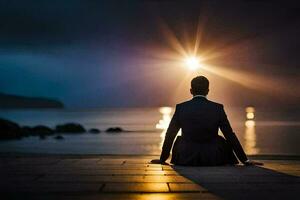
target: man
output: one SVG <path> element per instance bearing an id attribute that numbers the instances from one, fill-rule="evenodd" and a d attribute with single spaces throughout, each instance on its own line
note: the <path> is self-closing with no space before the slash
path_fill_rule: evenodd
<path id="1" fill-rule="evenodd" d="M 209 91 L 209 82 L 207 78 L 203 76 L 197 76 L 191 82 L 191 87 L 190 91 L 193 96 L 191 100 L 176 105 L 176 109 L 168 128 L 166 134 L 160 158 L 150 161 L 153 163 L 162 164 L 166 164 L 165 162 L 168 158 L 175 138 L 180 128 L 182 129 L 182 136 L 177 138 L 173 146 L 171 163 L 178 165 L 199 166 L 212 166 L 230 164 L 230 165 L 239 164 L 236 155 L 242 163 L 246 165 L 261 165 L 262 163 L 248 160 L 248 159 L 238 139 L 232 129 L 222 105 L 211 101 L 206 98 Z M 225 138 L 218 135 L 219 127 L 225 137 Z"/>

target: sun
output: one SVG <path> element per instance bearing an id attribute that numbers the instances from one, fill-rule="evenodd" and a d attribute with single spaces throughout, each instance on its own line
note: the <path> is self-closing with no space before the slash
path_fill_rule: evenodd
<path id="1" fill-rule="evenodd" d="M 200 61 L 199 58 L 198 58 L 194 56 L 189 56 L 191 57 L 188 57 L 184 60 L 186 67 L 192 71 L 194 71 L 201 67 L 200 65 Z"/>

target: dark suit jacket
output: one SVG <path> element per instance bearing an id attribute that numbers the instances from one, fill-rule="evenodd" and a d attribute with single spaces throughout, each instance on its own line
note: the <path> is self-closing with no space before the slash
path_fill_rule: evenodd
<path id="1" fill-rule="evenodd" d="M 209 142 L 217 139 L 218 135 L 218 129 L 220 128 L 227 141 L 232 148 L 241 162 L 247 161 L 247 157 L 235 134 L 232 129 L 225 112 L 222 104 L 219 104 L 208 100 L 204 97 L 194 97 L 192 100 L 184 102 L 180 104 L 176 105 L 176 109 L 168 128 L 166 134 L 164 142 L 160 159 L 162 162 L 168 159 L 174 140 L 180 128 L 182 129 L 182 138 L 186 141 L 202 143 L 209 143 Z"/>

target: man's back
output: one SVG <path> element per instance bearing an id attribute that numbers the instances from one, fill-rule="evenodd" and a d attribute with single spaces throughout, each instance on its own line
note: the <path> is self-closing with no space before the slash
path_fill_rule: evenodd
<path id="1" fill-rule="evenodd" d="M 187 140 L 202 142 L 210 141 L 216 138 L 218 134 L 218 129 L 220 125 L 221 119 L 221 112 L 223 107 L 222 105 L 208 100 L 204 97 L 194 97 L 193 99 L 177 105 L 178 118 L 178 122 L 182 130 L 182 137 Z"/>
<path id="2" fill-rule="evenodd" d="M 191 100 L 177 105 L 175 112 L 168 128 L 163 146 L 161 157 L 160 160 L 165 161 L 168 157 L 174 140 L 180 128 L 182 129 L 182 136 L 179 141 L 175 142 L 173 149 L 172 161 L 176 164 L 198 165 L 215 165 L 227 163 L 233 164 L 237 162 L 232 150 L 233 149 L 238 158 L 243 162 L 247 160 L 247 157 L 235 134 L 232 129 L 225 112 L 222 104 L 220 104 L 207 100 L 205 96 L 197 95 Z M 218 131 L 220 128 L 227 141 L 226 143 L 223 137 L 218 136 Z"/>

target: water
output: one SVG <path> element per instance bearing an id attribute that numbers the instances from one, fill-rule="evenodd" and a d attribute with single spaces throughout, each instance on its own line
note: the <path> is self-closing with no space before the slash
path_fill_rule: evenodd
<path id="1" fill-rule="evenodd" d="M 164 134 L 174 110 L 173 108 L 165 107 L 160 108 L 130 108 L 108 109 L 84 110 L 4 110 L 0 111 L 0 117 L 12 120 L 24 125 L 34 125 L 43 124 L 53 127 L 57 124 L 69 122 L 77 122 L 83 124 L 87 129 L 92 128 L 97 128 L 101 130 L 105 130 L 109 127 L 119 126 L 133 132 L 115 133 L 106 133 L 103 131 L 99 134 L 92 134 L 88 133 L 84 134 L 64 135 L 65 140 L 57 140 L 50 136 L 43 140 L 33 136 L 18 140 L 0 141 L 0 152 L 46 153 L 69 154 L 136 154 L 159 155 L 161 150 Z M 252 155 L 264 154 L 279 155 L 300 155 L 300 149 L 299 145 L 300 137 L 300 122 L 299 113 L 292 112 L 264 111 L 257 108 L 253 114 L 248 114 L 248 120 L 246 117 L 245 108 L 230 108 L 226 110 L 231 123 L 247 154 Z"/>

